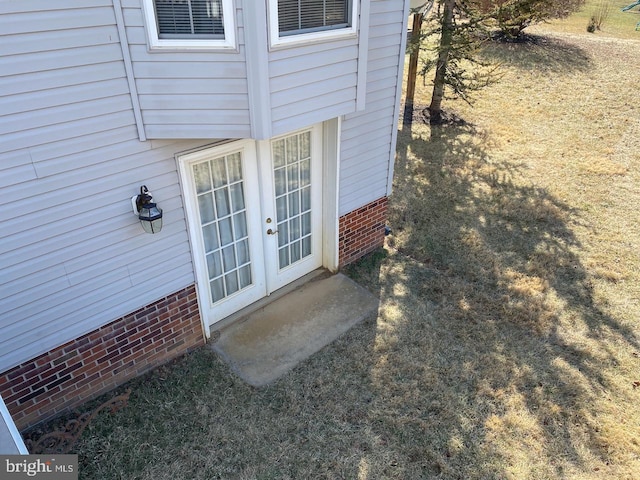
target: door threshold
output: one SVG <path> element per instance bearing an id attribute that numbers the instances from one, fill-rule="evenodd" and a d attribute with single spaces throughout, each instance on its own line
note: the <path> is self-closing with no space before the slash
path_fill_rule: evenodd
<path id="1" fill-rule="evenodd" d="M 329 277 L 334 274 L 325 268 L 321 267 L 313 271 L 284 286 L 265 297 L 214 323 L 210 325 L 211 335 L 209 341 L 214 342 L 219 338 L 220 334 L 223 330 L 236 323 L 241 321 L 256 311 L 262 308 L 311 281 Z"/>

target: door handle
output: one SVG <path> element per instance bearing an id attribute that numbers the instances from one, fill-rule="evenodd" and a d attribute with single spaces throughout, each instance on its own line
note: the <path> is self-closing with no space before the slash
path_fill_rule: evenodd
<path id="1" fill-rule="evenodd" d="M 275 230 L 275 231 L 270 228 L 271 229 L 268 229 L 266 233 L 269 235 L 273 235 L 279 232 L 277 231 L 279 230 Z"/>

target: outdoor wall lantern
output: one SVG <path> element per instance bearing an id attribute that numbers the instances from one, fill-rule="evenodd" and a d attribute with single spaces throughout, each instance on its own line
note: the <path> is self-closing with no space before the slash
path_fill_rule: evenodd
<path id="1" fill-rule="evenodd" d="M 158 208 L 154 202 L 153 204 L 153 197 L 145 185 L 140 187 L 140 194 L 131 198 L 132 206 L 135 215 L 137 215 L 143 228 L 146 233 L 154 234 L 159 232 L 162 228 L 162 209 Z"/>

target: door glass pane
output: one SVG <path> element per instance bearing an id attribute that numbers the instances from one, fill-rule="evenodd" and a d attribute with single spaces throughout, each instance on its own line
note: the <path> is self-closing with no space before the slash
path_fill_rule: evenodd
<path id="1" fill-rule="evenodd" d="M 302 212 L 306 212 L 310 210 L 311 208 L 311 191 L 310 187 L 306 187 L 301 190 L 301 208 Z"/>
<path id="2" fill-rule="evenodd" d="M 227 177 L 225 161 L 225 157 L 221 157 L 211 161 L 212 167 L 212 173 L 213 177 L 214 187 L 219 187 L 224 185 L 227 181 Z"/>
<path id="3" fill-rule="evenodd" d="M 242 183 L 236 183 L 230 186 L 230 191 L 232 204 L 232 208 L 233 212 L 237 212 L 241 210 L 244 210 L 245 206 L 244 199 L 244 194 L 242 186 Z"/>
<path id="4" fill-rule="evenodd" d="M 285 159 L 285 153 L 284 140 L 273 141 L 272 148 L 273 162 L 274 168 L 278 168 L 284 166 L 286 162 Z"/>
<path id="5" fill-rule="evenodd" d="M 239 284 L 240 289 L 242 289 L 251 284 L 251 270 L 249 266 L 244 266 L 238 270 L 239 280 L 240 286 Z"/>
<path id="6" fill-rule="evenodd" d="M 276 214 L 278 219 L 282 218 L 286 219 L 287 217 L 287 198 L 286 196 L 282 196 L 276 199 Z"/>
<path id="7" fill-rule="evenodd" d="M 298 174 L 298 163 L 293 164 L 288 166 L 287 171 L 288 187 L 289 191 L 295 191 L 298 187 L 299 183 Z"/>
<path id="8" fill-rule="evenodd" d="M 214 303 L 218 301 L 223 299 L 225 296 L 223 278 L 218 278 L 210 281 L 211 296 Z"/>
<path id="9" fill-rule="evenodd" d="M 311 143 L 310 145 L 311 132 L 305 132 L 299 135 L 300 155 L 301 160 L 305 159 L 309 159 L 311 156 Z"/>
<path id="10" fill-rule="evenodd" d="M 311 217 L 310 213 L 305 213 L 307 214 L 302 215 L 302 236 L 310 235 L 311 231 Z"/>
<path id="11" fill-rule="evenodd" d="M 305 160 L 301 161 L 300 166 L 300 182 L 302 186 L 304 186 L 309 185 L 310 181 L 310 159 Z"/>
<path id="12" fill-rule="evenodd" d="M 212 196 L 210 192 L 205 193 L 205 194 L 198 196 L 198 203 L 200 215 L 201 223 L 204 224 L 210 222 L 212 222 L 215 218 L 214 206 Z"/>
<path id="13" fill-rule="evenodd" d="M 306 237 L 302 239 L 302 256 L 304 257 L 311 254 L 311 241 L 310 237 Z"/>
<path id="14" fill-rule="evenodd" d="M 206 256 L 209 275 L 209 278 L 215 278 L 223 273 L 222 262 L 220 258 L 220 251 L 216 251 L 211 253 Z"/>
<path id="15" fill-rule="evenodd" d="M 279 168 L 274 171 L 274 177 L 276 197 L 280 196 L 286 192 L 286 168 Z"/>
<path id="16" fill-rule="evenodd" d="M 240 152 L 227 156 L 227 162 L 229 173 L 229 182 L 231 183 L 239 181 L 242 179 L 241 158 Z"/>
<path id="17" fill-rule="evenodd" d="M 234 238 L 233 237 L 233 233 L 231 220 L 228 216 L 227 218 L 221 219 L 218 223 L 220 234 L 221 245 L 225 246 L 232 242 Z"/>
<path id="18" fill-rule="evenodd" d="M 274 170 L 273 174 L 276 199 L 276 219 L 278 227 L 278 256 L 280 269 L 284 268 L 311 255 L 312 234 L 311 227 L 311 132 L 307 131 L 273 142 L 272 146 Z"/>
<path id="19" fill-rule="evenodd" d="M 297 241 L 290 245 L 291 264 L 299 260 L 301 256 L 300 253 L 301 245 L 301 241 Z"/>
<path id="20" fill-rule="evenodd" d="M 222 188 L 215 191 L 215 199 L 217 214 L 218 217 L 222 217 L 226 216 L 230 214 L 230 209 L 228 193 L 228 188 Z"/>
<path id="21" fill-rule="evenodd" d="M 288 221 L 286 221 L 278 225 L 278 246 L 280 247 L 288 245 L 289 237 Z"/>
<path id="22" fill-rule="evenodd" d="M 248 233 L 244 180 L 242 173 L 242 154 L 238 152 L 193 165 L 192 169 L 195 186 L 202 239 L 206 256 L 206 263 L 209 279 L 211 302 L 216 303 L 239 291 L 252 285 L 252 271 Z"/>
<path id="23" fill-rule="evenodd" d="M 289 194 L 289 218 L 291 218 L 296 216 L 300 213 L 299 196 L 299 192 L 297 191 L 293 191 L 295 192 Z"/>
<path id="24" fill-rule="evenodd" d="M 297 137 L 296 135 L 285 138 L 286 148 L 286 157 L 287 165 L 298 161 Z"/>
<path id="25" fill-rule="evenodd" d="M 224 270 L 226 272 L 232 271 L 236 267 L 235 254 L 235 250 L 234 245 L 230 245 L 230 246 L 223 248 L 222 251 Z"/>
<path id="26" fill-rule="evenodd" d="M 290 264 L 289 257 L 288 252 L 289 254 L 288 246 L 284 246 L 286 247 L 279 249 L 279 265 L 280 269 L 284 268 Z"/>
<path id="27" fill-rule="evenodd" d="M 206 191 L 211 190 L 211 184 L 209 167 L 209 163 L 202 163 L 200 164 L 194 165 L 194 177 L 196 188 L 197 193 L 201 193 Z"/>
<path id="28" fill-rule="evenodd" d="M 225 281 L 225 285 L 228 296 L 229 295 L 236 292 L 239 288 L 237 276 L 237 272 L 234 271 L 224 276 Z"/>
<path id="29" fill-rule="evenodd" d="M 215 223 L 211 223 L 213 224 L 206 225 L 202 227 L 203 237 L 204 239 L 205 253 L 208 253 L 217 249 L 219 246 L 217 230 Z"/>
<path id="30" fill-rule="evenodd" d="M 293 242 L 300 238 L 300 217 L 293 217 L 289 222 L 289 226 L 290 230 L 289 233 L 290 241 Z"/>
<path id="31" fill-rule="evenodd" d="M 237 252 L 238 264 L 241 266 L 247 264 L 249 261 L 250 256 L 249 255 L 249 246 L 248 239 L 245 239 L 237 244 Z"/>
<path id="32" fill-rule="evenodd" d="M 245 237 L 248 235 L 247 228 L 247 224 L 246 217 L 244 212 L 241 212 L 233 216 L 234 222 L 234 227 L 235 231 L 234 234 L 236 239 L 240 239 Z"/>

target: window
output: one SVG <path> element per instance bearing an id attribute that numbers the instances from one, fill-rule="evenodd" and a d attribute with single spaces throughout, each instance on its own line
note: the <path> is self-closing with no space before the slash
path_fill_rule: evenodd
<path id="1" fill-rule="evenodd" d="M 357 0 L 271 0 L 269 6 L 271 37 L 271 45 L 278 45 L 316 40 L 346 35 L 354 35 L 356 31 L 356 16 Z"/>
<path id="2" fill-rule="evenodd" d="M 159 38 L 224 38 L 224 30 L 221 0 L 155 0 L 155 11 Z"/>
<path id="3" fill-rule="evenodd" d="M 279 32 L 281 36 L 329 29 L 334 28 L 344 28 L 349 26 L 349 10 L 347 0 L 322 0 L 318 1 L 308 0 L 278 0 L 278 18 Z"/>
<path id="4" fill-rule="evenodd" d="M 146 20 L 151 49 L 174 48 L 196 49 L 207 48 L 235 48 L 235 42 L 232 0 L 144 0 Z"/>

